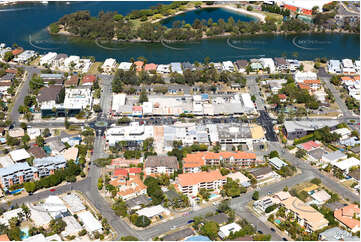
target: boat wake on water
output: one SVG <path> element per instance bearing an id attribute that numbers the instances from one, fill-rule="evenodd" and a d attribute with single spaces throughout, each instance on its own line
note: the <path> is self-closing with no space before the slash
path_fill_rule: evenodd
<path id="1" fill-rule="evenodd" d="M 232 43 L 231 45 L 230 38 L 228 38 L 227 41 L 227 45 L 231 47 L 232 48 L 240 50 L 254 50 L 258 48 L 245 48 L 234 46 Z"/>
<path id="2" fill-rule="evenodd" d="M 28 41 L 31 46 L 38 49 L 43 50 L 51 50 L 60 49 L 58 48 L 47 48 L 38 46 L 33 43 L 31 35 L 29 35 L 29 41 Z"/>
<path id="3" fill-rule="evenodd" d="M 190 48 L 178 48 L 170 46 L 165 43 L 163 39 L 160 41 L 163 46 L 169 49 L 176 50 L 186 50 Z"/>
<path id="4" fill-rule="evenodd" d="M 114 51 L 118 50 L 122 50 L 128 48 L 126 45 L 126 47 L 118 48 L 107 47 L 100 44 L 97 38 L 95 41 L 95 43 L 96 45 L 101 48 L 107 50 L 116 50 Z"/>

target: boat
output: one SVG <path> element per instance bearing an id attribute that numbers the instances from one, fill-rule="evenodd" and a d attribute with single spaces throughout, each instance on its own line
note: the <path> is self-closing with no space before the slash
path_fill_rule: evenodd
<path id="1" fill-rule="evenodd" d="M 48 1 L 41 1 L 41 3 L 45 5 L 48 4 Z"/>

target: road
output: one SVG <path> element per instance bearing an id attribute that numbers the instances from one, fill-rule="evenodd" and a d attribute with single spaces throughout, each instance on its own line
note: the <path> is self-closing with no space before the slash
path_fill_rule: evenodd
<path id="1" fill-rule="evenodd" d="M 21 84 L 23 84 L 17 94 L 13 107 L 9 116 L 9 119 L 17 125 L 21 124 L 20 123 L 19 121 L 20 113 L 18 112 L 19 106 L 23 105 L 25 96 L 27 96 L 29 92 L 29 84 L 33 74 L 37 74 L 41 72 L 40 71 L 39 69 L 35 67 L 26 66 L 22 66 L 27 74 L 23 83 Z"/>
<path id="2" fill-rule="evenodd" d="M 263 99 L 260 94 L 261 92 L 259 88 L 258 84 L 256 81 L 257 76 L 247 76 L 247 86 L 249 90 L 250 94 L 250 95 L 254 95 L 256 97 L 256 101 L 255 101 L 257 108 L 257 110 L 262 111 L 260 110 L 265 110 L 265 105 Z"/>

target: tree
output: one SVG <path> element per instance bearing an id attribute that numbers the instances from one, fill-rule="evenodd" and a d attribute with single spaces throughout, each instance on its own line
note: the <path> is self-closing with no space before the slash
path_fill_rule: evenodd
<path id="1" fill-rule="evenodd" d="M 270 160 L 271 159 L 275 157 L 279 157 L 279 155 L 277 151 L 271 151 L 269 155 Z"/>
<path id="2" fill-rule="evenodd" d="M 252 196 L 252 199 L 256 201 L 257 200 L 259 199 L 259 192 L 257 191 L 255 191 Z"/>
<path id="3" fill-rule="evenodd" d="M 52 135 L 51 134 L 49 128 L 45 128 L 43 131 L 43 135 L 44 137 L 48 137 Z"/>
<path id="4" fill-rule="evenodd" d="M 36 189 L 36 184 L 33 182 L 26 182 L 24 185 L 25 190 L 29 193 L 33 193 Z"/>
<path id="5" fill-rule="evenodd" d="M 217 238 L 217 234 L 219 229 L 219 225 L 216 222 L 212 221 L 207 221 L 201 228 L 201 229 L 200 233 L 203 235 L 208 236 L 211 240 L 215 240 Z"/>
<path id="6" fill-rule="evenodd" d="M 135 225 L 138 227 L 147 227 L 151 222 L 149 218 L 145 216 L 142 215 L 137 217 Z"/>
<path id="7" fill-rule="evenodd" d="M 138 241 L 138 238 L 137 238 L 133 236 L 123 236 L 125 237 L 121 237 L 121 241 Z"/>
<path id="8" fill-rule="evenodd" d="M 52 232 L 58 234 L 65 230 L 66 224 L 61 218 L 57 218 L 59 219 L 55 219 L 51 220 L 49 226 Z"/>
<path id="9" fill-rule="evenodd" d="M 141 104 L 145 102 L 148 102 L 148 98 L 146 90 L 143 88 L 140 94 L 139 99 L 139 103 L 141 103 Z"/>
<path id="10" fill-rule="evenodd" d="M 14 57 L 13 53 L 10 51 L 9 51 L 5 53 L 3 59 L 3 60 L 7 62 L 11 61 Z"/>
<path id="11" fill-rule="evenodd" d="M 314 184 L 319 185 L 321 184 L 321 180 L 318 178 L 313 178 L 310 182 Z"/>
<path id="12" fill-rule="evenodd" d="M 229 178 L 227 178 L 227 182 L 223 187 L 227 196 L 232 197 L 236 197 L 240 195 L 242 191 L 242 193 L 246 192 L 246 188 L 245 188 L 241 186 L 235 181 Z"/>
<path id="13" fill-rule="evenodd" d="M 44 147 L 45 141 L 43 137 L 41 136 L 37 136 L 36 139 L 36 144 L 40 147 Z"/>
<path id="14" fill-rule="evenodd" d="M 297 158 L 303 158 L 307 153 L 305 150 L 301 149 L 299 149 L 295 154 Z"/>

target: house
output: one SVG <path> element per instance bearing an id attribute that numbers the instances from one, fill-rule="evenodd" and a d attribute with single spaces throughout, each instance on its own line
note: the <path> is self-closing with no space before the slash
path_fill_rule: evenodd
<path id="1" fill-rule="evenodd" d="M 85 229 L 89 234 L 96 232 L 102 233 L 102 226 L 100 222 L 95 218 L 91 212 L 87 211 L 84 211 L 77 214 L 77 215 L 80 221 L 82 222 Z"/>
<path id="2" fill-rule="evenodd" d="M 127 200 L 125 202 L 127 206 L 130 210 L 137 210 L 150 204 L 151 202 L 151 200 L 145 195 L 141 195 Z"/>
<path id="3" fill-rule="evenodd" d="M 31 157 L 29 153 L 24 149 L 17 149 L 19 150 L 14 150 L 9 152 L 9 154 L 11 158 L 14 162 L 23 162 L 27 160 L 27 159 Z"/>
<path id="4" fill-rule="evenodd" d="M 106 59 L 101 68 L 102 68 L 105 73 L 112 73 L 116 67 L 116 60 L 112 58 L 107 58 L 109 59 Z"/>
<path id="5" fill-rule="evenodd" d="M 284 103 L 285 102 L 287 101 L 287 96 L 284 94 L 278 94 L 278 96 L 280 100 L 280 102 Z"/>
<path id="6" fill-rule="evenodd" d="M 1 234 L 0 237 L 0 241 L 10 241 L 10 240 L 7 235 L 8 234 Z"/>
<path id="7" fill-rule="evenodd" d="M 360 166 L 360 160 L 354 157 L 350 157 L 350 158 L 337 162 L 333 163 L 334 166 L 341 170 L 344 174 L 345 175 L 347 175 L 352 167 Z"/>
<path id="8" fill-rule="evenodd" d="M 71 77 L 70 75 L 66 81 L 65 79 L 64 86 L 67 87 L 73 87 L 71 86 L 75 87 L 78 86 L 79 78 L 79 76 L 77 75 L 71 75 Z"/>
<path id="9" fill-rule="evenodd" d="M 351 59 L 343 59 L 342 62 L 342 72 L 345 74 L 355 74 L 356 72 L 353 62 Z"/>
<path id="10" fill-rule="evenodd" d="M 276 69 L 275 64 L 272 58 L 260 58 L 260 62 L 262 65 L 264 69 L 269 69 L 270 74 L 271 73 L 274 73 Z"/>
<path id="11" fill-rule="evenodd" d="M 273 175 L 273 171 L 271 167 L 267 166 L 268 167 L 263 167 L 250 172 L 257 180 L 265 179 L 271 177 Z"/>
<path id="12" fill-rule="evenodd" d="M 130 70 L 133 64 L 130 62 L 121 62 L 118 67 L 119 70 L 128 71 Z"/>
<path id="13" fill-rule="evenodd" d="M 21 213 L 22 212 L 22 208 L 15 208 L 17 209 L 13 209 L 5 212 L 0 216 L 0 224 L 2 224 L 8 226 L 9 226 L 9 223 L 12 218 L 18 218 L 18 213 Z"/>
<path id="14" fill-rule="evenodd" d="M 313 140 L 303 143 L 297 145 L 297 148 L 302 149 L 308 152 L 315 149 L 319 148 L 321 145 L 321 143 L 317 141 L 312 141 Z"/>
<path id="15" fill-rule="evenodd" d="M 66 161 L 70 161 L 71 160 L 75 162 L 77 161 L 78 153 L 78 148 L 74 147 L 69 147 L 71 148 L 66 149 L 63 154 Z"/>
<path id="16" fill-rule="evenodd" d="M 312 207 L 306 204 L 296 197 L 292 196 L 282 201 L 280 201 L 280 205 L 286 208 L 286 213 L 290 213 L 294 214 L 295 218 L 299 225 L 304 227 L 307 232 L 313 232 L 321 229 L 327 226 L 328 226 L 329 221 L 324 218 L 324 216 L 315 209 Z"/>
<path id="17" fill-rule="evenodd" d="M 46 74 L 40 74 L 40 78 L 44 83 L 46 85 L 58 85 L 62 86 L 63 84 L 64 75 L 62 74 L 50 74 L 44 73 Z"/>
<path id="18" fill-rule="evenodd" d="M 281 57 L 276 57 L 275 56 L 274 61 L 276 68 L 276 70 L 280 72 L 285 71 L 289 69 L 289 64 L 286 60 L 285 58 Z"/>
<path id="19" fill-rule="evenodd" d="M 8 135 L 13 138 L 19 138 L 24 136 L 25 134 L 25 133 L 24 129 L 20 128 L 15 128 L 8 130 Z"/>
<path id="20" fill-rule="evenodd" d="M 53 140 L 47 142 L 46 144 L 48 145 L 52 153 L 52 154 L 56 155 L 59 155 L 62 151 L 66 149 L 66 147 L 62 142 L 59 137 L 55 137 L 55 139 L 51 139 Z"/>
<path id="21" fill-rule="evenodd" d="M 159 64 L 157 68 L 157 73 L 163 74 L 167 74 L 170 73 L 170 65 Z"/>
<path id="22" fill-rule="evenodd" d="M 135 166 L 142 162 L 141 160 L 137 159 L 128 160 L 124 158 L 121 157 L 121 158 L 112 159 L 111 164 L 108 166 L 113 169 L 117 167 L 127 167 L 131 165 L 135 165 Z"/>
<path id="23" fill-rule="evenodd" d="M 129 174 L 128 176 L 124 176 L 124 173 L 116 176 L 118 174 L 114 174 L 111 181 L 109 183 L 114 186 L 118 188 L 118 191 L 117 195 L 124 200 L 126 200 L 131 199 L 137 197 L 137 196 L 146 195 L 147 191 L 147 188 L 139 177 L 139 176 L 135 175 L 131 175 L 130 176 L 131 172 L 127 173 L 127 172 L 125 173 Z M 138 173 L 142 172 L 140 168 L 136 168 L 140 171 L 136 172 Z M 131 169 L 133 168 L 128 168 Z"/>
<path id="24" fill-rule="evenodd" d="M 337 129 L 331 132 L 338 134 L 339 136 L 340 134 L 340 139 L 343 140 L 344 140 L 350 137 L 351 135 L 351 130 L 350 130 L 347 128 L 339 128 L 341 129 Z"/>
<path id="25" fill-rule="evenodd" d="M 338 60 L 329 60 L 327 64 L 328 70 L 329 73 L 336 74 L 341 74 L 341 62 Z"/>
<path id="26" fill-rule="evenodd" d="M 236 172 L 234 173 L 230 173 L 225 177 L 230 178 L 233 180 L 237 182 L 244 187 L 249 187 L 251 185 L 250 180 L 247 176 L 244 175 L 240 172 Z"/>
<path id="27" fill-rule="evenodd" d="M 330 198 L 331 200 L 331 195 L 324 190 L 319 190 L 321 191 L 318 191 L 312 194 L 311 196 L 314 200 L 313 201 L 314 204 L 321 205 L 328 201 Z"/>
<path id="28" fill-rule="evenodd" d="M 11 87 L 12 83 L 7 81 L 0 81 L 0 95 L 1 93 L 0 97 L 2 95 L 8 95 L 8 89 Z"/>
<path id="29" fill-rule="evenodd" d="M 146 64 L 144 68 L 145 71 L 149 72 L 153 72 L 155 73 L 157 69 L 157 66 L 159 65 L 152 63 L 148 63 L 150 64 Z"/>
<path id="30" fill-rule="evenodd" d="M 284 166 L 285 166 L 289 165 L 277 157 L 275 157 L 270 159 L 269 160 L 269 164 L 276 168 L 278 170 L 279 170 Z"/>
<path id="31" fill-rule="evenodd" d="M 23 52 L 16 56 L 13 60 L 14 62 L 21 63 L 25 63 L 29 61 L 37 55 L 37 53 L 35 51 L 31 50 L 27 50 Z"/>
<path id="32" fill-rule="evenodd" d="M 295 72 L 296 70 L 300 68 L 301 65 L 299 61 L 294 59 L 286 59 L 287 62 L 289 66 L 289 70 L 290 68 L 291 72 Z"/>
<path id="33" fill-rule="evenodd" d="M 137 117 L 141 117 L 143 114 L 143 110 L 142 106 L 133 106 L 132 109 L 132 116 Z"/>
<path id="34" fill-rule="evenodd" d="M 75 67 L 79 64 L 80 60 L 80 58 L 81 57 L 77 56 L 71 55 L 73 56 L 70 56 L 64 60 L 64 65 L 63 63 L 64 69 L 65 70 L 70 70 L 70 68 L 74 68 Z"/>
<path id="35" fill-rule="evenodd" d="M 37 139 L 35 138 L 41 135 L 41 131 L 40 128 L 27 128 L 27 130 L 26 131 L 30 138 L 32 140 Z"/>
<path id="36" fill-rule="evenodd" d="M 83 229 L 81 225 L 79 223 L 75 218 L 76 217 L 70 216 L 68 216 L 61 219 L 66 223 L 66 227 L 65 227 L 64 231 L 61 232 L 61 234 L 63 237 L 70 236 L 78 236 L 79 232 Z"/>
<path id="37" fill-rule="evenodd" d="M 275 204 L 275 199 L 271 198 L 273 197 L 266 196 L 261 199 L 254 202 L 253 206 L 258 209 L 262 211 L 263 212 L 265 212 L 266 209 L 271 206 Z"/>
<path id="38" fill-rule="evenodd" d="M 61 69 L 63 67 L 65 59 L 69 58 L 67 54 L 61 54 L 63 53 L 59 54 L 58 54 L 54 60 L 52 62 L 52 69 Z"/>
<path id="39" fill-rule="evenodd" d="M 317 80 L 317 74 L 313 72 L 305 72 L 297 71 L 294 76 L 294 78 L 297 84 L 298 83 L 302 83 L 306 80 Z"/>
<path id="40" fill-rule="evenodd" d="M 29 166 L 30 165 L 26 162 L 22 162 L 20 163 L 16 163 L 10 166 L 4 168 L 0 168 L 0 186 L 3 188 L 8 188 L 16 184 L 21 184 L 28 181 L 32 180 L 33 178 L 37 178 L 37 175 L 34 174 L 38 171 L 34 168 Z"/>
<path id="41" fill-rule="evenodd" d="M 347 228 L 351 230 L 352 233 L 356 233 L 356 232 L 360 231 L 360 220 L 358 219 L 360 215 L 360 209 L 357 204 L 351 204 L 335 210 L 334 213 L 334 217 L 342 224 Z"/>
<path id="42" fill-rule="evenodd" d="M 61 96 L 60 93 L 64 91 L 62 85 L 52 85 L 50 86 L 41 88 L 37 97 L 38 103 L 40 104 L 42 117 L 51 116 L 57 113 L 56 112 L 54 113 L 53 107 L 56 107 L 56 104 L 63 100 L 60 100 Z"/>
<path id="43" fill-rule="evenodd" d="M 219 192 L 221 187 L 226 183 L 226 177 L 221 175 L 221 173 L 217 170 L 213 170 L 209 172 L 186 173 L 178 175 L 177 182 L 179 190 L 183 193 L 190 196 L 195 196 L 198 194 L 199 190 L 203 188 L 208 189 L 212 189 L 217 192 Z"/>
<path id="44" fill-rule="evenodd" d="M 79 196 L 74 193 L 69 193 L 71 194 L 67 194 L 64 196 L 62 196 L 62 199 L 66 204 L 68 208 L 71 213 L 71 214 L 75 214 L 86 209 L 86 207 L 83 203 Z"/>
<path id="45" fill-rule="evenodd" d="M 193 63 L 192 65 L 190 62 L 183 62 L 182 64 L 183 70 L 186 70 L 195 71 L 196 69 Z"/>
<path id="46" fill-rule="evenodd" d="M 231 233 L 233 233 L 237 232 L 241 230 L 241 227 L 236 223 L 230 223 L 232 224 L 228 224 L 224 226 L 221 226 L 219 229 L 218 236 L 219 234 L 220 238 L 224 239 L 228 237 Z"/>
<path id="47" fill-rule="evenodd" d="M 139 215 L 137 216 L 145 216 L 151 219 L 157 216 L 162 216 L 171 214 L 169 210 L 165 208 L 160 205 L 158 205 L 156 206 L 146 207 L 135 212 Z"/>
<path id="48" fill-rule="evenodd" d="M 38 158 L 43 158 L 47 156 L 46 153 L 43 148 L 42 148 L 38 146 L 33 145 L 33 147 L 32 145 L 28 151 L 33 157 Z"/>
<path id="49" fill-rule="evenodd" d="M 97 79 L 96 75 L 85 75 L 82 79 L 81 81 L 81 85 L 88 85 L 92 86 L 97 80 Z"/>
<path id="50" fill-rule="evenodd" d="M 173 73 L 183 74 L 183 72 L 181 64 L 182 63 L 176 62 L 172 63 L 170 63 L 171 69 Z"/>
<path id="51" fill-rule="evenodd" d="M 235 63 L 235 64 L 237 67 L 238 71 L 242 73 L 246 72 L 246 69 L 249 63 L 247 60 L 237 60 Z"/>
<path id="52" fill-rule="evenodd" d="M 145 169 L 145 173 L 148 175 L 155 174 L 168 174 L 168 175 L 172 174 L 177 170 L 179 169 L 178 159 L 174 156 L 148 156 L 146 160 L 144 165 Z"/>
<path id="53" fill-rule="evenodd" d="M 59 156 L 50 157 L 38 158 L 33 160 L 33 166 L 38 170 L 38 174 L 40 178 L 54 174 L 55 170 L 62 169 L 64 169 L 66 166 L 66 161 L 63 155 L 59 155 Z"/>
<path id="54" fill-rule="evenodd" d="M 224 71 L 233 72 L 235 71 L 233 63 L 230 61 L 223 61 L 222 64 L 222 70 Z"/>
<path id="55" fill-rule="evenodd" d="M 273 201 L 278 204 L 282 201 L 283 201 L 291 197 L 291 194 L 290 196 L 289 192 L 284 191 L 280 191 L 280 192 L 274 194 L 273 199 L 274 199 Z"/>
<path id="56" fill-rule="evenodd" d="M 51 65 L 53 61 L 53 59 L 54 61 L 57 55 L 57 53 L 53 52 L 48 52 L 48 53 L 40 58 L 39 64 L 42 66 L 47 65 Z"/>
<path id="57" fill-rule="evenodd" d="M 359 241 L 360 238 L 356 236 L 353 236 L 352 233 L 349 232 L 338 227 L 334 227 L 329 229 L 328 229 L 319 234 L 319 238 L 317 238 L 321 241 Z"/>
<path id="58" fill-rule="evenodd" d="M 305 80 L 301 83 L 298 83 L 299 87 L 302 89 L 310 90 L 312 91 L 316 91 L 321 88 L 321 81 L 319 80 Z"/>
<path id="59" fill-rule="evenodd" d="M 144 62 L 142 61 L 135 61 L 134 64 L 136 68 L 137 73 L 138 72 L 143 70 Z"/>
<path id="60" fill-rule="evenodd" d="M 263 69 L 263 67 L 261 63 L 257 62 L 252 62 L 250 65 L 251 70 L 254 71 L 258 71 Z"/>
<path id="61" fill-rule="evenodd" d="M 342 160 L 347 158 L 347 155 L 344 153 L 338 150 L 333 152 L 325 154 L 322 156 L 321 161 L 325 163 L 335 164 L 337 161 Z"/>
<path id="62" fill-rule="evenodd" d="M 322 148 L 316 148 L 318 149 L 314 149 L 307 152 L 307 159 L 308 159 L 312 162 L 317 162 L 321 160 L 325 152 Z"/>
<path id="63" fill-rule="evenodd" d="M 273 79 L 271 80 L 266 80 L 266 84 L 269 85 L 270 88 L 273 94 L 277 94 L 283 87 L 284 86 L 282 85 L 287 83 L 287 80 L 285 79 Z"/>
<path id="64" fill-rule="evenodd" d="M 44 200 L 44 202 L 42 205 L 42 207 L 43 211 L 47 211 L 52 218 L 55 219 L 62 218 L 68 215 L 69 215 L 68 212 L 67 208 L 64 203 L 58 196 L 52 195 L 50 196 Z"/>

